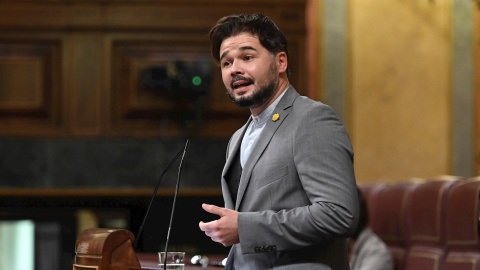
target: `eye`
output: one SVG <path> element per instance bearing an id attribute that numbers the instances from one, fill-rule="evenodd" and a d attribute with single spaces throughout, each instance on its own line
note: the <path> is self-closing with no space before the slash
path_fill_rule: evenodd
<path id="1" fill-rule="evenodd" d="M 222 62 L 221 66 L 224 67 L 226 67 L 230 65 L 232 63 L 229 61 L 226 61 Z"/>
<path id="2" fill-rule="evenodd" d="M 245 58 L 245 60 L 249 60 L 253 59 L 253 56 L 249 55 L 246 55 Z"/>

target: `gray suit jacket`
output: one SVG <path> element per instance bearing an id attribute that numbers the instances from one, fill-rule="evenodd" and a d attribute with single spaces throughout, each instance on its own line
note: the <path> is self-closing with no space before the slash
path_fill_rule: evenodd
<path id="1" fill-rule="evenodd" d="M 226 208 L 239 210 L 238 220 L 240 243 L 233 246 L 228 257 L 227 269 L 278 269 L 349 269 L 347 254 L 348 237 L 354 232 L 358 218 L 358 200 L 353 165 L 353 150 L 346 130 L 332 109 L 321 103 L 299 95 L 291 85 L 275 108 L 274 114 L 279 114 L 279 119 L 267 123 L 243 169 L 237 196 L 236 205 L 234 205 L 225 178 L 234 158 L 239 152 L 241 141 L 246 128 L 251 119 L 231 137 L 227 151 L 227 159 L 222 176 L 222 187 Z"/>

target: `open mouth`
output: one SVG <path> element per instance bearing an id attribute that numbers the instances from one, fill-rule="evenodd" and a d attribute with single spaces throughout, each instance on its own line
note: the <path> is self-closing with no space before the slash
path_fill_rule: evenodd
<path id="1" fill-rule="evenodd" d="M 240 77 L 236 77 L 238 78 L 234 78 L 231 83 L 231 87 L 232 89 L 236 89 L 248 86 L 252 84 L 253 84 L 253 80 L 248 78 Z"/>

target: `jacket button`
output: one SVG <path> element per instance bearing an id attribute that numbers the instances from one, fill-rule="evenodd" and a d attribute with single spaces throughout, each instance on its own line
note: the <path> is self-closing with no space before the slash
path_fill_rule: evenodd
<path id="1" fill-rule="evenodd" d="M 269 251 L 273 251 L 277 250 L 277 247 L 275 246 L 270 246 L 266 249 Z"/>

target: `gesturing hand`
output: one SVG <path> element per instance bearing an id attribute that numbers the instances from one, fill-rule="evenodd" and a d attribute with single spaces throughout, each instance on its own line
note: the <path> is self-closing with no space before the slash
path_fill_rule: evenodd
<path id="1" fill-rule="evenodd" d="M 202 208 L 206 211 L 213 214 L 220 216 L 220 218 L 216 220 L 210 222 L 204 223 L 202 220 L 199 224 L 200 229 L 208 236 L 214 241 L 222 244 L 225 246 L 229 246 L 234 244 L 239 243 L 238 226 L 238 212 L 230 209 L 218 207 L 218 206 L 206 204 L 202 204 Z"/>

